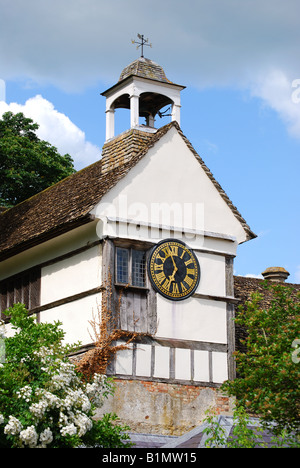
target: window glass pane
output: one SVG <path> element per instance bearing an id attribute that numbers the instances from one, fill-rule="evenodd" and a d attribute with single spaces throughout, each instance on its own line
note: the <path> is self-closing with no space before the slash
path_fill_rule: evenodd
<path id="1" fill-rule="evenodd" d="M 144 287 L 145 285 L 145 269 L 146 263 L 145 256 L 145 252 L 142 251 L 132 250 L 132 284 L 135 286 Z"/>
<path id="2" fill-rule="evenodd" d="M 127 249 L 119 248 L 117 248 L 117 283 L 121 283 L 128 284 L 129 279 L 128 278 L 128 267 L 129 253 Z"/>

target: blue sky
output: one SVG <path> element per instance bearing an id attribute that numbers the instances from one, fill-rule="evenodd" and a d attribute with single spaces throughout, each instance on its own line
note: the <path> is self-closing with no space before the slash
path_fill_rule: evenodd
<path id="1" fill-rule="evenodd" d="M 258 275 L 268 266 L 282 266 L 290 272 L 289 282 L 300 282 L 299 227 L 300 117 L 300 30 L 299 26 L 300 4 L 299 0 L 185 0 L 154 0 L 148 4 L 135 0 L 22 0 L 0 0 L 0 114 L 7 110 L 24 112 L 40 124 L 39 135 L 56 146 L 61 153 L 70 153 L 78 170 L 98 159 L 105 139 L 105 99 L 99 94 L 116 83 L 123 68 L 139 56 L 139 52 L 131 42 L 139 32 L 149 38 L 153 48 L 145 48 L 145 56 L 162 65 L 168 78 L 187 87 L 182 93 L 181 128 L 258 237 L 240 246 L 235 263 L 235 273 L 241 275 Z"/>

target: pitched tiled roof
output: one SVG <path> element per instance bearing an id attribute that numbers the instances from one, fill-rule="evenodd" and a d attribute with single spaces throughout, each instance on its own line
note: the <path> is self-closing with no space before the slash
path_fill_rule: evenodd
<path id="1" fill-rule="evenodd" d="M 251 295 L 254 293 L 259 293 L 261 296 L 260 307 L 264 309 L 268 309 L 271 305 L 273 297 L 272 291 L 265 287 L 267 280 L 256 278 L 238 276 L 234 276 L 234 295 L 239 301 L 238 305 L 244 306 L 246 302 L 251 300 Z M 235 345 L 236 349 L 244 352 L 247 350 L 241 342 L 246 336 L 246 332 L 244 328 L 236 323 L 235 328 Z M 295 284 L 289 283 L 283 282 L 285 283 L 279 283 L 291 288 L 292 290 L 291 295 L 298 301 L 297 294 L 300 293 L 300 284 Z M 273 284 L 279 284 L 274 282 Z"/>
<path id="2" fill-rule="evenodd" d="M 238 276 L 234 276 L 234 293 L 236 298 L 240 299 L 240 304 L 244 305 L 246 301 L 250 300 L 252 293 L 256 292 L 262 295 L 262 299 L 261 303 L 262 307 L 267 308 L 270 306 L 272 299 L 272 292 L 265 288 L 266 280 L 257 278 Z M 283 283 L 278 283 L 293 288 L 295 296 L 300 290 L 300 284 L 294 284 L 285 282 Z M 272 284 L 278 284 L 277 282 Z"/>
<path id="3" fill-rule="evenodd" d="M 141 151 L 149 145 L 153 139 L 153 133 L 150 133 L 133 129 L 122 134 L 110 141 L 104 144 L 102 151 L 102 173 L 108 172 L 112 169 L 124 164 L 136 156 Z"/>
<path id="4" fill-rule="evenodd" d="M 177 122 L 172 122 L 153 133 L 149 133 L 133 129 L 106 143 L 103 147 L 102 159 L 74 174 L 14 207 L 0 214 L 0 261 L 30 247 L 36 243 L 40 243 L 63 232 L 90 221 L 89 212 L 101 199 L 148 151 L 160 138 L 168 132 L 170 128 L 175 127 L 186 143 L 208 176 L 230 208 L 237 219 L 242 223 L 248 239 L 255 237 L 246 222 L 224 192 L 202 160 L 196 152 L 189 141 L 183 134 Z"/>
<path id="5" fill-rule="evenodd" d="M 100 182 L 101 172 L 101 163 L 96 163 L 89 167 L 89 171 L 83 170 L 69 177 L 21 203 L 0 215 L 0 259 L 4 258 L 27 248 L 38 238 L 43 239 L 46 234 L 51 237 L 51 233 L 57 233 L 60 229 L 65 230 L 69 227 L 88 221 L 87 214 L 95 196 L 102 192 L 103 188 Z"/>
<path id="6" fill-rule="evenodd" d="M 43 241 L 91 220 L 88 213 L 114 185 L 123 177 L 161 136 L 168 130 L 168 125 L 159 130 L 154 134 L 133 130 L 126 132 L 104 146 L 102 159 L 28 199 L 0 215 L 0 260 L 4 259 L 26 249 L 35 244 Z M 117 167 L 115 161 L 120 161 Z"/>

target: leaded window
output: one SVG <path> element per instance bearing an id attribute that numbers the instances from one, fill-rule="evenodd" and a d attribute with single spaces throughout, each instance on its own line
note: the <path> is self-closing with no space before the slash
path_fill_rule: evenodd
<path id="1" fill-rule="evenodd" d="M 123 248 L 117 247 L 116 252 L 116 283 L 138 287 L 142 287 L 142 288 L 146 286 L 146 255 L 145 251 L 132 249 Z"/>

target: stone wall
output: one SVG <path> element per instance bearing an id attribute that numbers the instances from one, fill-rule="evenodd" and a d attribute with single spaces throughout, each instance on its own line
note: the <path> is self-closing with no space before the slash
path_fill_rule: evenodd
<path id="1" fill-rule="evenodd" d="M 108 399 L 97 415 L 99 418 L 103 413 L 110 412 L 114 412 L 118 415 L 122 422 L 127 424 L 130 428 L 132 432 L 171 435 L 181 435 L 186 432 L 199 425 L 205 417 L 205 412 L 209 407 L 213 407 L 218 414 L 232 414 L 232 404 L 229 398 L 223 395 L 218 388 L 196 386 L 190 385 L 173 384 L 149 381 L 135 380 L 127 380 L 115 379 L 115 384 L 116 388 L 114 396 Z"/>

